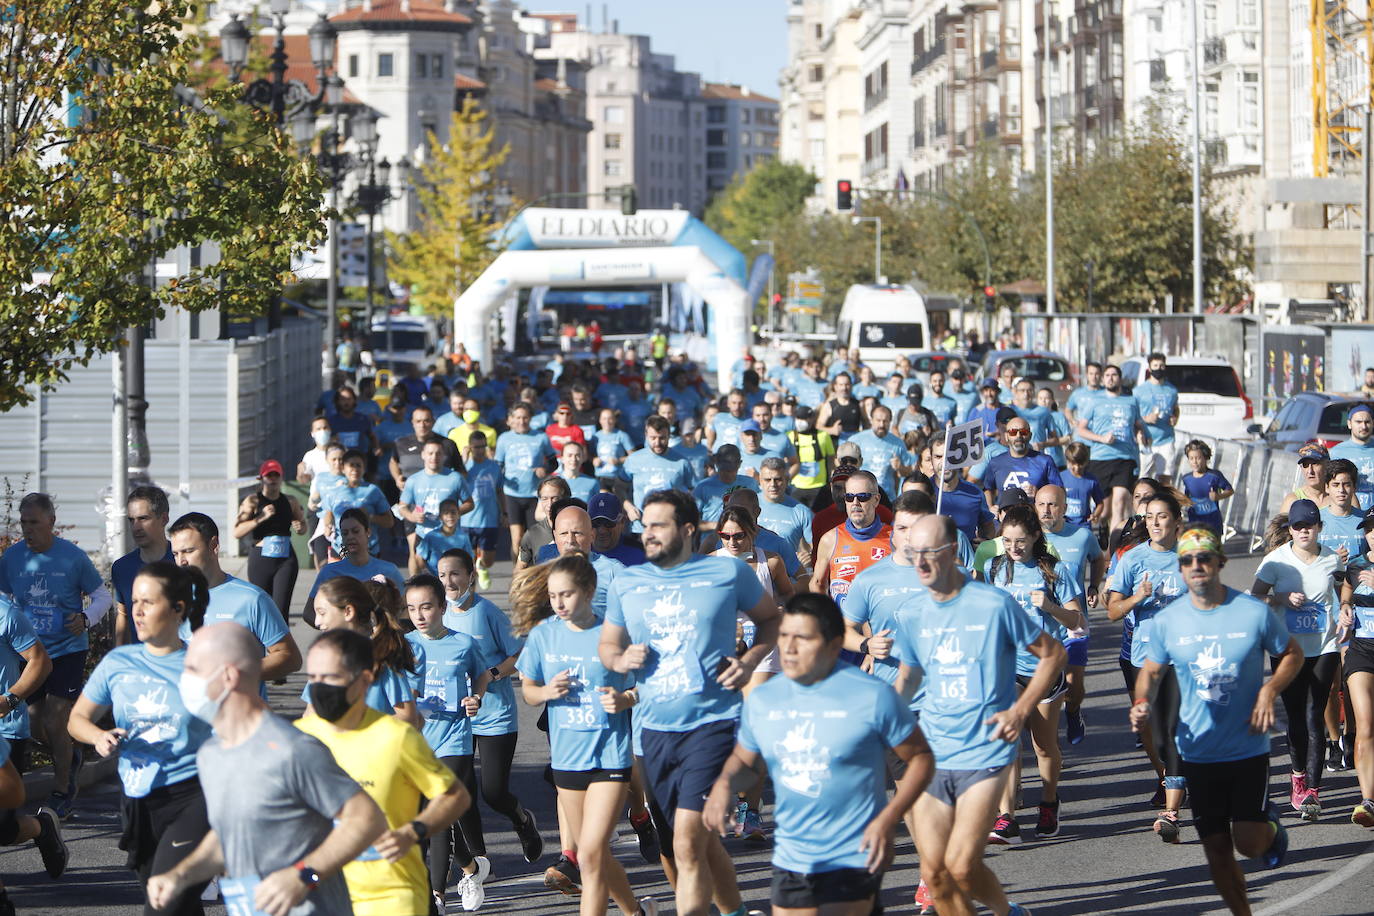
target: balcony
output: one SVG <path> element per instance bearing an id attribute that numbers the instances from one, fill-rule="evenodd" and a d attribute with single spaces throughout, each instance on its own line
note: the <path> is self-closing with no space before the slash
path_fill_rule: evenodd
<path id="1" fill-rule="evenodd" d="M 928 68 L 945 55 L 946 51 L 946 43 L 943 36 L 913 60 L 911 66 L 911 76 L 915 77 L 920 73 Z"/>
<path id="2" fill-rule="evenodd" d="M 888 94 L 885 88 L 882 92 L 875 94 L 865 96 L 864 105 L 864 112 L 866 113 L 870 111 L 874 108 L 886 102 Z"/>
<path id="3" fill-rule="evenodd" d="M 1218 66 L 1226 61 L 1226 48 L 1224 39 L 1219 37 L 1205 39 L 1203 46 L 1203 60 L 1205 66 Z"/>
<path id="4" fill-rule="evenodd" d="M 1228 159 L 1228 152 L 1226 140 L 1220 139 L 1209 139 L 1204 142 L 1204 156 L 1207 163 L 1212 166 L 1226 166 Z"/>
<path id="5" fill-rule="evenodd" d="M 884 171 L 887 167 L 887 154 L 883 153 L 874 158 L 864 162 L 861 169 L 862 177 L 867 178 L 878 172 Z"/>

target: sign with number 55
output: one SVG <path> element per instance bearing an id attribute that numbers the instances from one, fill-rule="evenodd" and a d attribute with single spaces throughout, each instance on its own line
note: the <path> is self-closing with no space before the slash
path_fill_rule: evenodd
<path id="1" fill-rule="evenodd" d="M 981 419 L 963 424 L 946 428 L 944 462 L 944 467 L 951 469 L 970 467 L 981 461 L 984 454 L 984 428 Z"/>

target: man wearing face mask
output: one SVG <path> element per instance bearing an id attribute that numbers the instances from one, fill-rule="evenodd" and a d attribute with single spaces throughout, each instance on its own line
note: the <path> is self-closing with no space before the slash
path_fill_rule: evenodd
<path id="1" fill-rule="evenodd" d="M 464 402 L 460 417 L 462 424 L 452 428 L 447 436 L 462 452 L 469 449 L 469 439 L 474 432 L 481 431 L 486 437 L 486 443 L 489 449 L 494 448 L 497 441 L 497 433 L 492 427 L 482 423 L 478 400 L 468 397 Z"/>
<path id="2" fill-rule="evenodd" d="M 1169 469 L 1172 465 L 1175 452 L 1175 440 L 1174 427 L 1180 414 L 1178 389 L 1166 379 L 1166 359 L 1164 354 L 1156 352 L 1148 356 L 1148 380 L 1136 385 L 1132 393 L 1139 405 L 1139 410 L 1150 436 L 1150 444 L 1141 448 L 1139 475 L 1154 478 L 1167 485 L 1170 481 Z"/>
<path id="3" fill-rule="evenodd" d="M 814 510 L 819 508 L 818 503 L 826 495 L 830 469 L 835 455 L 835 442 L 829 433 L 814 429 L 814 408 L 799 403 L 794 412 L 794 428 L 786 434 L 795 449 L 800 466 L 791 479 L 792 492 L 796 499 Z"/>
<path id="4" fill-rule="evenodd" d="M 161 909 L 171 903 L 181 891 L 222 873 L 221 890 L 231 907 L 282 916 L 336 916 L 353 912 L 342 868 L 353 861 L 390 825 L 377 805 L 336 762 L 328 747 L 274 714 L 261 696 L 261 663 L 256 637 L 237 623 L 217 623 L 201 628 L 190 641 L 179 686 L 182 703 L 192 715 L 212 724 L 215 731 L 196 755 L 211 831 L 194 851 L 169 871 L 149 878 L 147 889 L 150 906 Z"/>
<path id="5" fill-rule="evenodd" d="M 372 680 L 373 653 L 371 642 L 365 635 L 339 628 L 318 636 L 307 655 L 311 711 L 296 722 L 296 727 L 322 742 L 348 774 L 361 785 L 386 816 L 386 828 L 364 852 L 342 868 L 356 916 L 429 912 L 432 901 L 429 877 L 418 845 L 431 835 L 450 828 L 472 801 L 453 771 L 439 761 L 419 731 L 366 705 L 365 697 Z"/>

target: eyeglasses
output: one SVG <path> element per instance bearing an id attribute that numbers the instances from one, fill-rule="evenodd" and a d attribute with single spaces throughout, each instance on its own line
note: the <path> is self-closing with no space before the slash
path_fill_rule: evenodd
<path id="1" fill-rule="evenodd" d="M 730 533 L 718 532 L 719 538 L 724 542 L 738 542 L 746 540 L 748 536 L 746 532 L 742 532 Z"/>
<path id="2" fill-rule="evenodd" d="M 1209 552 L 1191 554 L 1179 557 L 1179 561 L 1180 567 L 1191 567 L 1195 565 L 1209 566 L 1213 564 L 1217 561 L 1216 555 Z"/>
<path id="3" fill-rule="evenodd" d="M 930 559 L 936 555 L 955 546 L 951 543 L 938 547 L 921 549 L 907 548 L 906 553 L 907 557 L 913 560 Z"/>
<path id="4" fill-rule="evenodd" d="M 876 494 L 868 491 L 863 493 L 846 493 L 844 496 L 845 501 L 851 503 L 856 502 L 865 503 L 875 498 Z"/>
<path id="5" fill-rule="evenodd" d="M 1005 435 L 1012 438 L 1030 438 L 1030 430 L 1016 429 L 1014 430 L 1010 429 L 1006 431 Z"/>

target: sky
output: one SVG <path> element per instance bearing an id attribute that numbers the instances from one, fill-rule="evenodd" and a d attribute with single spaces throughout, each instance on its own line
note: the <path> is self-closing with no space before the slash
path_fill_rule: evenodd
<path id="1" fill-rule="evenodd" d="M 520 0 L 519 5 L 530 12 L 574 12 L 585 27 L 590 4 L 593 28 L 601 32 L 604 6 L 611 20 L 618 20 L 620 33 L 649 35 L 654 52 L 676 55 L 678 69 L 698 72 L 708 81 L 738 83 L 769 97 L 778 98 L 778 74 L 786 62 L 786 0 L 591 0 Z"/>

